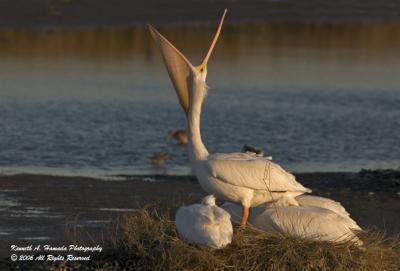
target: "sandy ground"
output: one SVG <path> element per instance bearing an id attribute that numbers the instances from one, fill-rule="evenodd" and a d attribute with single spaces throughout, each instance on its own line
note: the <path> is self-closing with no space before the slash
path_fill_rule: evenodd
<path id="1" fill-rule="evenodd" d="M 193 177 L 152 176 L 146 177 L 128 177 L 123 181 L 108 181 L 78 177 L 63 177 L 32 175 L 0 176 L 0 236 L 2 241 L 0 245 L 0 258 L 10 257 L 10 245 L 51 244 L 60 246 L 74 243 L 76 236 L 72 233 L 76 230 L 83 234 L 77 238 L 88 238 L 92 243 L 101 244 L 103 240 L 120 214 L 159 200 L 169 200 L 190 197 L 195 201 L 203 197 L 205 193 Z M 318 173 L 296 174 L 299 181 L 313 190 L 313 194 L 328 197 L 341 202 L 360 225 L 364 228 L 376 228 L 389 234 L 398 234 L 400 230 L 400 172 L 394 171 L 363 171 L 357 174 L 347 173 Z"/>
<path id="2" fill-rule="evenodd" d="M 148 23 L 157 24 L 180 24 L 213 22 L 217 21 L 224 8 L 229 8 L 230 14 L 226 23 L 261 22 L 337 22 L 383 20 L 400 20 L 400 2 L 395 0 L 385 1 L 374 1 L 370 0 L 364 1 L 348 0 L 328 1 L 324 0 L 310 1 L 276 0 L 264 1 L 252 0 L 240 1 L 222 0 L 217 1 L 209 0 L 198 1 L 192 0 L 171 0 L 167 1 L 157 0 L 140 1 L 136 0 L 1 0 L 0 4 L 0 28 L 16 28 L 31 29 L 60 27 L 91 26 L 144 25 Z"/>

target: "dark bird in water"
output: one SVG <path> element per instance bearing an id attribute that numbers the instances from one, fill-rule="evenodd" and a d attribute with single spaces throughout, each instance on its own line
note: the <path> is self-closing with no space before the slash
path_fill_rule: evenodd
<path id="1" fill-rule="evenodd" d="M 154 165 L 162 166 L 169 157 L 168 153 L 157 153 L 149 157 L 149 158 Z"/>
<path id="2" fill-rule="evenodd" d="M 177 130 L 173 129 L 168 132 L 168 141 L 172 140 L 170 139 L 174 139 L 181 145 L 187 145 L 188 143 L 188 136 L 187 131 L 183 129 L 179 129 Z"/>
<path id="3" fill-rule="evenodd" d="M 249 152 L 257 154 L 259 156 L 264 156 L 264 150 L 255 148 L 255 147 L 245 144 L 243 147 L 243 152 Z"/>

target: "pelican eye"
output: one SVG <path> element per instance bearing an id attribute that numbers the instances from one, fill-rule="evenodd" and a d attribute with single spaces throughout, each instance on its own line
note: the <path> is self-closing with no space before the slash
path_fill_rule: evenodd
<path id="1" fill-rule="evenodd" d="M 201 69 L 200 67 L 200 72 L 203 72 L 204 70 L 203 66 Z"/>

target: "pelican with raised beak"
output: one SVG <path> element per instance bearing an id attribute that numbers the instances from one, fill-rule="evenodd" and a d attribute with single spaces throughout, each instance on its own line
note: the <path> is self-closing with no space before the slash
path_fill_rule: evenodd
<path id="1" fill-rule="evenodd" d="M 250 153 L 209 154 L 202 140 L 200 130 L 200 118 L 202 104 L 207 93 L 206 79 L 208 62 L 218 39 L 227 10 L 225 10 L 211 45 L 201 65 L 193 66 L 186 57 L 153 27 L 149 25 L 150 31 L 160 50 L 167 70 L 177 94 L 180 103 L 186 115 L 189 134 L 189 155 L 192 168 L 202 188 L 210 194 L 214 194 L 217 198 L 241 204 L 243 208 L 241 224 L 246 225 L 249 215 L 249 208 L 257 206 L 265 202 L 274 201 L 283 197 L 291 205 L 299 206 L 295 197 L 306 192 L 312 192 L 296 181 L 294 176 L 283 169 L 278 165 L 266 158 Z"/>

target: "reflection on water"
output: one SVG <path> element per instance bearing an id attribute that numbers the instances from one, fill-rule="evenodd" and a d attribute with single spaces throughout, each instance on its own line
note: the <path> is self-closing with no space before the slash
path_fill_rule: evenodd
<path id="1" fill-rule="evenodd" d="M 293 170 L 354 170 L 363 167 L 397 167 L 400 159 L 400 81 L 398 74 L 400 59 L 400 23 L 356 23 L 352 24 L 268 24 L 233 26 L 226 27 L 209 65 L 209 96 L 205 104 L 202 124 L 205 141 L 211 151 L 239 151 L 244 143 L 262 147 L 278 161 Z M 0 165 L 2 169 L 35 168 L 55 168 L 72 171 L 85 169 L 128 173 L 187 173 L 187 157 L 185 148 L 166 144 L 168 129 L 184 127 L 185 123 L 160 57 L 145 28 L 128 29 L 66 30 L 39 32 L 0 32 L 0 126 L 2 130 L 0 140 Z M 160 28 L 161 32 L 166 36 L 196 64 L 204 55 L 211 39 L 214 28 L 206 27 L 186 28 Z M 148 158 L 152 154 L 165 151 L 171 153 L 165 169 L 153 167 Z"/>

